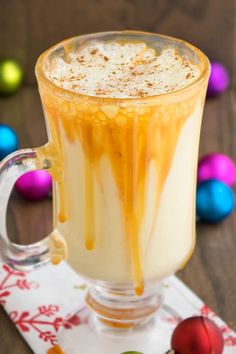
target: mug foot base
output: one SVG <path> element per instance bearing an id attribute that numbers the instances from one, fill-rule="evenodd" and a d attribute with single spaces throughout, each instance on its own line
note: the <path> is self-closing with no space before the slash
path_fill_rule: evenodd
<path id="1" fill-rule="evenodd" d="M 74 315 L 71 318 L 71 327 L 67 329 L 61 329 L 58 335 L 59 346 L 65 354 L 79 354 L 83 353 L 90 354 L 120 354 L 129 351 L 137 351 L 146 354 L 165 354 L 170 348 L 170 339 L 173 331 L 177 324 L 182 320 L 181 316 L 168 306 L 164 305 L 152 319 L 142 326 L 133 328 L 119 328 L 112 326 L 108 326 L 102 322 L 86 307 L 83 308 Z M 73 325 L 72 323 L 76 323 L 77 318 L 77 325 Z M 67 322 L 70 323 L 70 317 Z"/>

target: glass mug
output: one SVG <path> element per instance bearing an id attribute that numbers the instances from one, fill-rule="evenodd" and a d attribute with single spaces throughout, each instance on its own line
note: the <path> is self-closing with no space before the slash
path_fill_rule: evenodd
<path id="1" fill-rule="evenodd" d="M 99 323 L 109 327 L 122 329 L 133 328 L 147 323 L 161 306 L 163 279 L 184 266 L 192 254 L 195 241 L 195 208 L 196 174 L 200 129 L 203 109 L 210 68 L 208 59 L 200 50 L 181 40 L 154 34 L 132 31 L 121 31 L 84 35 L 63 41 L 41 55 L 36 63 L 36 74 L 46 122 L 49 142 L 44 146 L 34 149 L 23 149 L 12 154 L 2 161 L 0 167 L 0 194 L 1 206 L 0 244 L 2 259 L 16 269 L 30 270 L 51 260 L 55 265 L 64 259 L 88 282 L 86 301 Z M 200 72 L 199 76 L 193 83 L 176 91 L 148 97 L 128 98 L 107 98 L 75 93 L 57 86 L 46 77 L 45 70 L 50 71 L 57 57 L 67 61 L 69 53 L 96 39 L 103 40 L 141 41 L 158 50 L 168 47 L 175 48 L 182 57 L 198 65 Z M 19 245 L 10 242 L 7 236 L 5 217 L 9 195 L 16 180 L 24 173 L 38 169 L 48 170 L 53 178 L 53 218 L 54 230 L 45 240 L 26 246 Z"/>

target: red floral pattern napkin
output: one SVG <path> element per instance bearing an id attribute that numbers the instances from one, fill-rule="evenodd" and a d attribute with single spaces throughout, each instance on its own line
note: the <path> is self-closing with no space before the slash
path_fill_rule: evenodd
<path id="1" fill-rule="evenodd" d="M 57 343 L 57 333 L 61 327 L 68 331 L 83 323 L 83 316 L 74 315 L 68 319 L 68 314 L 73 312 L 73 310 L 84 306 L 84 298 L 85 282 L 65 263 L 63 262 L 58 266 L 49 265 L 28 273 L 13 270 L 4 264 L 0 264 L 0 304 L 3 305 L 6 311 L 32 349 L 35 354 L 44 354 L 50 348 Z M 225 341 L 225 347 L 224 354 L 236 354 L 236 334 L 210 309 L 188 288 L 176 277 L 173 276 L 166 280 L 165 305 L 175 309 L 176 313 L 180 314 L 181 318 L 185 318 L 194 315 L 204 315 L 214 320 L 220 328 L 223 334 Z M 169 316 L 161 319 L 174 325 L 178 323 L 179 319 L 175 316 L 171 317 Z"/>

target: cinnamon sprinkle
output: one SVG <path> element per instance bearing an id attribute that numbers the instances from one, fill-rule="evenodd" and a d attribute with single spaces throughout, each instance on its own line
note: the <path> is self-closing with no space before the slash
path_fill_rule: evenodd
<path id="1" fill-rule="evenodd" d="M 56 58 L 52 69 L 47 75 L 49 79 L 59 86 L 75 92 L 106 97 L 114 97 L 118 98 L 151 96 L 167 92 L 172 92 L 187 85 L 199 75 L 199 68 L 191 62 L 181 56 L 178 51 L 172 48 L 166 48 L 161 51 L 160 49 L 156 50 L 150 47 L 145 43 L 121 43 L 114 41 L 101 42 L 98 40 L 77 49 L 77 51 L 70 54 L 71 58 L 70 62 L 66 62 L 61 58 Z"/>

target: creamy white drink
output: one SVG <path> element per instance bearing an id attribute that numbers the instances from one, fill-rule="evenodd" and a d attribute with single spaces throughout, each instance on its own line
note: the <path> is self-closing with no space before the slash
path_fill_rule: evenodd
<path id="1" fill-rule="evenodd" d="M 60 97 L 42 86 L 40 90 L 44 107 L 49 123 L 51 151 L 54 155 L 54 163 L 51 170 L 55 180 L 54 195 L 56 201 L 55 226 L 56 230 L 52 235 L 52 261 L 56 263 L 67 254 L 67 259 L 76 271 L 89 278 L 121 284 L 134 283 L 137 294 L 141 294 L 146 281 L 162 278 L 173 273 L 185 264 L 193 251 L 195 236 L 195 202 L 196 164 L 198 151 L 199 135 L 205 92 L 190 90 L 183 93 L 184 88 L 194 83 L 200 77 L 200 69 L 198 65 L 184 57 L 175 48 L 167 47 L 160 50 L 150 47 L 145 43 L 139 42 L 105 41 L 88 41 L 77 50 L 65 49 L 66 55 L 62 57 L 55 57 L 45 69 L 49 80 L 62 89 Z M 74 92 L 74 99 L 67 97 L 64 90 Z"/>

